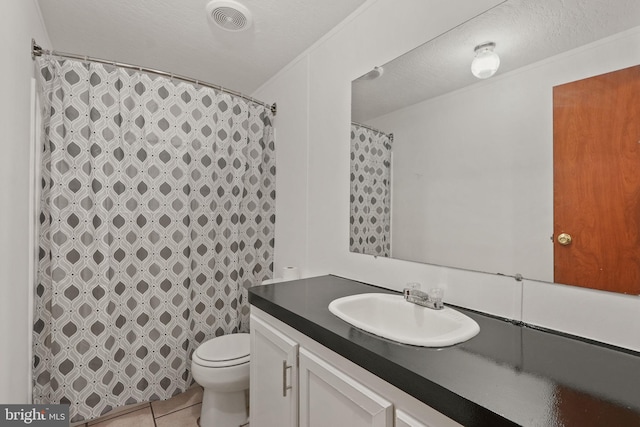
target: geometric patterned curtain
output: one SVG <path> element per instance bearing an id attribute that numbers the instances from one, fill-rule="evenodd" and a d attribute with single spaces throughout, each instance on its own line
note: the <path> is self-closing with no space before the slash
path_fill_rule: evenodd
<path id="1" fill-rule="evenodd" d="M 272 277 L 275 216 L 275 149 L 272 125 L 273 115 L 268 108 L 216 90 L 118 67 L 45 56 L 37 60 L 40 99 L 43 108 L 42 186 L 39 240 L 39 260 L 34 323 L 34 403 L 69 403 L 72 422 L 95 418 L 126 404 L 170 398 L 191 386 L 190 359 L 197 345 L 214 336 L 247 331 L 249 311 L 246 286 Z"/>
<path id="2" fill-rule="evenodd" d="M 351 128 L 351 167 L 350 180 L 351 184 L 350 199 L 350 251 L 377 256 L 391 257 L 391 159 L 392 137 L 381 132 L 352 123 Z"/>

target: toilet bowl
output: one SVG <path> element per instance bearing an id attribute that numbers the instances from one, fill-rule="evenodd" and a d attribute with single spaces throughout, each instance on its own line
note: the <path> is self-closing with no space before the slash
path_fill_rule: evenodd
<path id="1" fill-rule="evenodd" d="M 248 415 L 248 401 L 250 354 L 250 339 L 248 333 L 240 333 L 220 336 L 209 340 L 201 344 L 193 354 L 191 366 L 193 377 L 197 383 L 204 388 L 200 421 L 200 427 L 237 427 L 247 423 Z"/>

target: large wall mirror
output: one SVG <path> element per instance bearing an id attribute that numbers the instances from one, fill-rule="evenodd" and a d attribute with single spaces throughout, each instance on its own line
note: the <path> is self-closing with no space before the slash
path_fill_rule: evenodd
<path id="1" fill-rule="evenodd" d="M 380 66 L 352 82 L 350 250 L 354 252 L 549 282 L 554 282 L 554 252 L 559 250 L 554 220 L 554 87 L 640 64 L 640 2 L 636 0 L 508 0 L 389 63 Z M 501 62 L 495 75 L 481 80 L 470 73 L 476 47 L 491 42 Z"/>

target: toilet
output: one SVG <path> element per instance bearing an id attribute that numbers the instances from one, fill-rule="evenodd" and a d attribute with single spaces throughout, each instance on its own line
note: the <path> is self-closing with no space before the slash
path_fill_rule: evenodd
<path id="1" fill-rule="evenodd" d="M 194 380 L 204 388 L 201 413 L 199 423 L 200 427 L 234 427 L 245 425 L 248 419 L 248 401 L 250 354 L 250 335 L 246 333 L 238 333 L 216 337 L 201 344 L 193 354 L 191 367 Z"/>

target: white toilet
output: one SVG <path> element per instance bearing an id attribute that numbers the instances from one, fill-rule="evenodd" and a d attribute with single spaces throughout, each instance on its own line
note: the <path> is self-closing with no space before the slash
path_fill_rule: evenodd
<path id="1" fill-rule="evenodd" d="M 191 369 L 194 380 L 204 388 L 200 421 L 200 427 L 237 427 L 246 424 L 248 419 L 248 398 L 250 363 L 250 335 L 246 333 L 240 333 L 220 336 L 209 340 L 201 344 L 193 354 Z"/>

